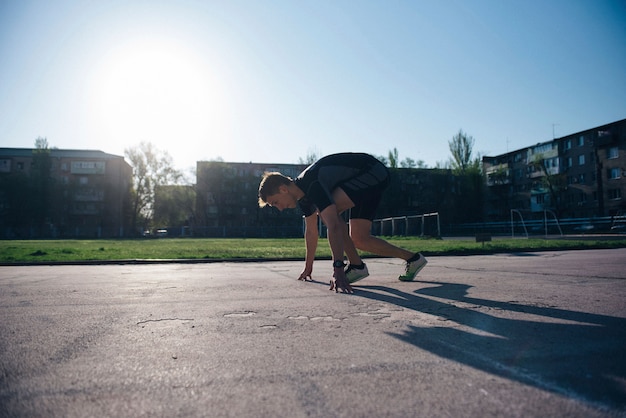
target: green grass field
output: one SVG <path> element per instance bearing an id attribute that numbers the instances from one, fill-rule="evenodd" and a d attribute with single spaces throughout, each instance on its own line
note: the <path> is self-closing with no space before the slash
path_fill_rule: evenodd
<path id="1" fill-rule="evenodd" d="M 0 241 L 0 263 L 4 264 L 133 260 L 180 260 L 184 259 L 201 260 L 269 259 L 304 259 L 305 251 L 303 239 L 232 239 L 223 238 L 193 239 L 188 238 L 182 239 L 162 239 L 122 240 L 16 240 Z M 626 247 L 626 237 L 614 239 L 496 239 L 483 245 L 470 240 L 439 239 L 422 239 L 413 237 L 385 238 L 398 246 L 428 255 L 464 255 L 503 252 L 538 251 L 567 249 L 618 248 Z M 330 250 L 326 239 L 320 239 L 316 258 L 330 258 Z"/>

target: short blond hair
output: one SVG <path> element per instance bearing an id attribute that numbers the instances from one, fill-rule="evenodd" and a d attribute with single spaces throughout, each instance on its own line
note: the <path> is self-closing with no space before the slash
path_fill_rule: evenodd
<path id="1" fill-rule="evenodd" d="M 282 185 L 288 186 L 294 181 L 289 177 L 284 175 L 278 172 L 265 172 L 262 177 L 259 187 L 258 196 L 258 201 L 259 207 L 265 207 L 267 204 L 267 198 L 279 192 L 279 187 Z"/>

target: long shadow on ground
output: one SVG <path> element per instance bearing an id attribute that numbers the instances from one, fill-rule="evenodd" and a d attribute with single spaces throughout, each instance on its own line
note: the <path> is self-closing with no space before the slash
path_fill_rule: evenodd
<path id="1" fill-rule="evenodd" d="M 383 286 L 361 286 L 355 295 L 400 306 L 404 308 L 435 315 L 460 325 L 435 327 L 429 326 L 410 326 L 407 331 L 393 336 L 442 357 L 453 360 L 501 377 L 513 380 L 612 409 L 626 411 L 626 319 L 542 306 L 525 305 L 515 301 L 504 302 L 467 297 L 468 285 L 438 282 L 420 282 L 433 286 L 410 293 Z M 521 313 L 526 319 L 510 319 L 511 313 Z"/>

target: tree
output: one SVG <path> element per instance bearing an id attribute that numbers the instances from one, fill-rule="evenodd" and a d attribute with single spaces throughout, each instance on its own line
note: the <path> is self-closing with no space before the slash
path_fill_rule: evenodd
<path id="1" fill-rule="evenodd" d="M 167 227 L 190 226 L 190 224 L 195 217 L 195 213 L 196 191 L 194 186 L 190 185 L 168 185 L 155 187 L 154 220 L 155 225 L 159 227 Z"/>
<path id="2" fill-rule="evenodd" d="M 417 160 L 417 161 L 409 157 L 407 157 L 400 161 L 400 167 L 405 168 L 428 168 L 423 160 Z"/>
<path id="3" fill-rule="evenodd" d="M 566 175 L 562 173 L 560 174 L 548 168 L 548 160 L 541 154 L 536 154 L 530 164 L 533 169 L 542 173 L 541 179 L 537 186 L 538 190 L 547 190 L 550 197 L 549 205 L 556 211 L 557 216 L 561 217 L 561 206 L 560 195 L 566 188 Z"/>
<path id="4" fill-rule="evenodd" d="M 132 221 L 131 225 L 134 231 L 137 231 L 140 221 L 144 229 L 150 226 L 154 212 L 155 189 L 160 186 L 175 184 L 182 178 L 182 174 L 173 167 L 173 162 L 171 157 L 167 151 L 162 151 L 158 149 L 152 144 L 148 142 L 142 142 L 137 146 L 125 149 L 125 155 L 133 168 L 133 190 L 132 213 Z"/>
<path id="5" fill-rule="evenodd" d="M 387 157 L 385 156 L 375 156 L 375 158 L 379 160 L 382 164 L 388 167 L 389 167 L 389 161 Z"/>
<path id="6" fill-rule="evenodd" d="M 389 167 L 392 168 L 396 168 L 398 167 L 399 155 L 397 148 L 393 148 L 395 149 L 389 151 L 388 154 Z"/>
<path id="7" fill-rule="evenodd" d="M 459 189 L 457 193 L 460 207 L 465 208 L 459 221 L 468 222 L 477 221 L 482 218 L 483 206 L 484 187 L 482 175 L 482 167 L 480 155 L 473 157 L 474 138 L 460 130 L 448 143 L 452 156 L 450 163 L 453 173 L 459 177 Z"/>
<path id="8" fill-rule="evenodd" d="M 47 151 L 49 148 L 47 138 L 43 137 L 37 137 L 35 141 L 35 149 L 39 151 Z"/>
<path id="9" fill-rule="evenodd" d="M 310 165 L 316 162 L 319 158 L 319 151 L 316 149 L 308 148 L 306 158 L 304 159 L 300 157 L 298 160 L 298 164 L 303 164 Z"/>
<path id="10" fill-rule="evenodd" d="M 474 145 L 474 138 L 460 130 L 448 143 L 452 155 L 451 162 L 452 169 L 459 174 L 465 174 L 471 171 L 480 171 L 481 161 L 480 156 L 473 158 L 472 154 Z"/>
<path id="11" fill-rule="evenodd" d="M 423 160 L 415 160 L 409 157 L 407 157 L 400 161 L 398 149 L 394 147 L 393 150 L 389 150 L 387 156 L 376 156 L 376 158 L 386 166 L 390 168 L 427 168 L 427 167 Z"/>
<path id="12" fill-rule="evenodd" d="M 51 204 L 53 182 L 51 176 L 51 171 L 52 161 L 50 155 L 50 150 L 48 146 L 48 142 L 46 138 L 38 137 L 35 141 L 35 148 L 33 151 L 33 157 L 30 178 L 31 186 L 31 190 L 30 194 L 33 199 L 31 207 L 33 219 L 32 220 L 38 230 L 39 235 L 43 234 L 45 229 L 45 223 L 50 222 L 51 210 Z"/>

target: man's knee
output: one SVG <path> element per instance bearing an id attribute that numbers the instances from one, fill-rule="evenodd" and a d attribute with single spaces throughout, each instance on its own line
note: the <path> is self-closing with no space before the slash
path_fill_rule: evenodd
<path id="1" fill-rule="evenodd" d="M 350 236 L 356 248 L 362 249 L 365 247 L 367 247 L 367 243 L 371 240 L 372 237 L 369 231 L 350 231 Z"/>
<path id="2" fill-rule="evenodd" d="M 373 237 L 372 238 L 371 231 L 372 222 L 365 219 L 350 219 L 350 236 L 355 246 L 360 249 L 366 248 Z"/>

